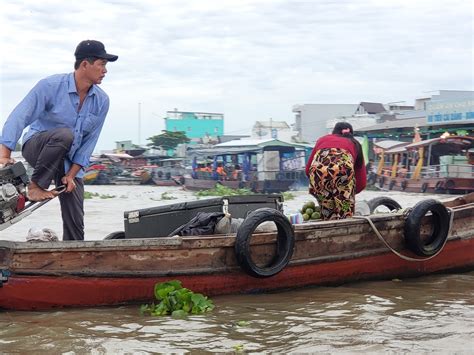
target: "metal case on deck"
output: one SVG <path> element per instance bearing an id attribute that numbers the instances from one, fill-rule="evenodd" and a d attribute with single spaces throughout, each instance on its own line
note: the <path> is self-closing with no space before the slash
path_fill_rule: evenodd
<path id="1" fill-rule="evenodd" d="M 166 236 L 180 226 L 186 223 L 191 219 L 199 212 L 223 212 L 226 208 L 233 218 L 245 218 L 248 213 L 259 208 L 267 207 L 282 211 L 283 196 L 279 194 L 263 195 L 227 196 L 222 197 L 174 204 L 124 212 L 125 238 L 145 238 L 162 237 Z"/>

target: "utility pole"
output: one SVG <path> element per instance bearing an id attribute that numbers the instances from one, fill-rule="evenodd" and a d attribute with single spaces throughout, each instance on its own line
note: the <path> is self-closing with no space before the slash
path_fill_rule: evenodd
<path id="1" fill-rule="evenodd" d="M 138 145 L 141 145 L 141 102 L 139 102 L 138 105 Z"/>

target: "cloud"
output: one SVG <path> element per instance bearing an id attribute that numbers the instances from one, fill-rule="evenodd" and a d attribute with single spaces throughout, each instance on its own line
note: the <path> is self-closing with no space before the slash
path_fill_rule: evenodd
<path id="1" fill-rule="evenodd" d="M 99 1 L 85 0 L 78 3 L 53 0 L 39 2 L 31 0 L 2 2 L 0 29 L 1 56 L 0 87 L 0 122 L 4 121 L 13 108 L 37 81 L 50 74 L 72 71 L 74 49 L 79 41 L 87 38 L 103 40 L 108 51 L 120 55 L 117 62 L 108 64 L 109 72 L 102 85 L 111 98 L 110 112 L 97 149 L 112 149 L 116 140 L 138 139 L 138 102 L 142 103 L 142 130 L 154 135 L 164 128 L 162 117 L 175 107 L 182 110 L 218 112 L 225 113 L 225 132 L 249 133 L 255 120 L 272 118 L 293 123 L 292 105 L 300 103 L 357 103 L 361 101 L 387 102 L 405 100 L 410 103 L 425 91 L 441 89 L 473 89 L 473 16 L 470 2 L 462 0 L 441 1 L 375 0 L 289 1 L 259 0 L 190 1 L 185 0 Z"/>

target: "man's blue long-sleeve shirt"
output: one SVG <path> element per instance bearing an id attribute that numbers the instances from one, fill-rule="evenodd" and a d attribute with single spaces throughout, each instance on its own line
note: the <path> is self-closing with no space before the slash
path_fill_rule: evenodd
<path id="1" fill-rule="evenodd" d="M 73 73 L 54 75 L 41 80 L 34 87 L 12 112 L 4 125 L 0 142 L 11 150 L 14 149 L 24 129 L 29 125 L 29 130 L 23 135 L 23 145 L 36 133 L 62 127 L 70 128 L 74 135 L 74 139 L 70 150 L 65 160 L 65 172 L 69 171 L 72 163 L 85 167 L 88 165 L 106 117 L 109 107 L 109 99 L 106 93 L 95 84 L 91 87 L 79 112 L 78 110 L 80 98 L 77 92 Z M 80 178 L 85 174 L 82 168 L 76 176 Z"/>

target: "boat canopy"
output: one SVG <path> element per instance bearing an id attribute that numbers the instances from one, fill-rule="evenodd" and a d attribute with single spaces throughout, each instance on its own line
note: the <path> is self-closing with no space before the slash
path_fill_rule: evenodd
<path id="1" fill-rule="evenodd" d="M 396 147 L 408 145 L 411 142 L 407 142 L 392 140 L 384 140 L 382 141 L 378 141 L 374 142 L 374 146 L 385 151 L 392 149 Z"/>
<path id="2" fill-rule="evenodd" d="M 235 140 L 218 144 L 210 148 L 191 149 L 187 153 L 192 156 L 209 156 L 230 155 L 234 155 L 246 153 L 259 153 L 270 150 L 276 150 L 284 153 L 287 152 L 293 152 L 296 150 L 304 150 L 308 148 L 307 145 L 285 142 L 275 139 L 262 140 L 254 139 L 248 139 L 244 140 Z"/>
<path id="3" fill-rule="evenodd" d="M 448 137 L 440 137 L 421 141 L 409 144 L 405 147 L 408 149 L 415 149 L 419 148 L 423 146 L 436 145 L 448 145 L 457 146 L 461 149 L 469 149 L 474 147 L 474 137 L 466 136 L 450 136 Z"/>
<path id="4" fill-rule="evenodd" d="M 215 145 L 216 148 L 225 147 L 240 147 L 253 148 L 260 147 L 258 148 L 271 147 L 291 147 L 297 149 L 305 149 L 309 147 L 312 148 L 312 146 L 305 144 L 287 142 L 276 139 L 264 139 L 266 140 L 258 139 L 241 139 L 239 140 L 234 140 L 222 143 Z"/>
<path id="5" fill-rule="evenodd" d="M 406 146 L 409 144 L 408 142 L 404 145 L 396 146 L 396 147 L 389 149 L 384 152 L 387 154 L 399 154 L 407 152 Z"/>

